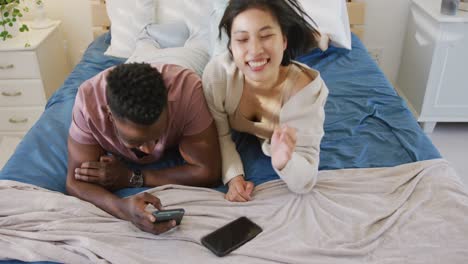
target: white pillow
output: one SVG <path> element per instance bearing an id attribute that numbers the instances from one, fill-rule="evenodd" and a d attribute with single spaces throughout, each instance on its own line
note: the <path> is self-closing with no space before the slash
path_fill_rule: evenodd
<path id="1" fill-rule="evenodd" d="M 138 36 L 136 41 L 145 39 L 149 40 L 154 43 L 154 45 L 160 48 L 180 47 L 184 46 L 186 42 L 190 35 L 189 29 L 184 21 L 175 21 L 169 23 L 163 24 L 151 23 L 145 26 Z"/>
<path id="2" fill-rule="evenodd" d="M 202 76 L 204 69 L 210 58 L 210 56 L 206 50 L 192 43 L 186 43 L 189 36 L 188 28 L 184 22 L 171 22 L 173 23 L 161 24 L 151 24 L 146 27 L 139 36 L 136 44 L 136 48 L 126 63 L 137 62 L 173 64 L 181 66 L 192 70 L 200 76 Z M 168 36 L 167 32 L 171 30 L 177 33 Z"/>
<path id="3" fill-rule="evenodd" d="M 228 37 L 225 31 L 221 31 L 221 39 L 218 38 L 219 34 L 219 30 L 218 27 L 225 10 L 227 6 L 229 0 L 213 0 L 213 10 L 210 15 L 210 46 L 211 56 L 214 57 L 222 53 L 227 50 Z"/>
<path id="4" fill-rule="evenodd" d="M 305 11 L 317 24 L 320 32 L 329 36 L 331 41 L 331 44 L 337 47 L 348 49 L 351 50 L 351 37 L 349 21 L 346 2 L 345 0 L 299 0 Z"/>
<path id="5" fill-rule="evenodd" d="M 154 22 L 155 16 L 156 0 L 107 0 L 106 5 L 107 13 L 111 22 L 111 44 L 105 53 L 107 55 L 118 57 L 128 58 L 132 53 L 135 48 L 136 38 L 146 24 Z"/>
<path id="6" fill-rule="evenodd" d="M 158 24 L 163 24 L 170 23 L 178 21 L 184 21 L 184 13 L 180 11 L 182 11 L 185 9 L 184 4 L 184 0 L 157 0 L 156 7 L 156 17 L 155 22 Z"/>
<path id="7" fill-rule="evenodd" d="M 322 33 L 323 37 L 321 41 L 325 41 L 329 37 L 332 45 L 342 48 L 351 49 L 351 36 L 347 8 L 345 0 L 298 0 L 306 12 L 318 25 L 318 30 Z M 211 24 L 210 40 L 211 44 L 212 56 L 215 56 L 221 53 L 227 49 L 228 36 L 223 32 L 221 40 L 219 40 L 218 35 L 219 34 L 218 27 L 220 21 L 223 15 L 229 0 L 213 0 L 214 9 L 210 16 Z M 320 43 L 319 47 L 323 50 L 326 49 L 326 43 Z"/>
<path id="8" fill-rule="evenodd" d="M 171 23 L 179 21 L 184 21 L 189 29 L 190 35 L 185 45 L 187 47 L 196 47 L 209 52 L 210 48 L 209 44 L 210 36 L 209 15 L 212 11 L 212 0 L 158 0 L 156 10 L 156 23 L 161 24 Z"/>

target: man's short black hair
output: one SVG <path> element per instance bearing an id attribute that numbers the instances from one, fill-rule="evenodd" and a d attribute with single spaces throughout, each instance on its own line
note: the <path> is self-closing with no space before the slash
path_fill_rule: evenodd
<path id="1" fill-rule="evenodd" d="M 132 63 L 128 64 L 122 64 L 117 66 L 111 70 L 107 77 L 106 98 L 112 114 L 119 118 L 128 120 L 137 124 L 146 125 L 150 125 L 156 122 L 167 105 L 167 91 L 161 73 L 150 65 L 145 63 Z"/>

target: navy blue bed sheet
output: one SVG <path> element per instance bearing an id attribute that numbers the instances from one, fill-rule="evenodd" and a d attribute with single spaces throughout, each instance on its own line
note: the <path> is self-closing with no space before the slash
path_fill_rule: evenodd
<path id="1" fill-rule="evenodd" d="M 440 154 L 420 128 L 404 102 L 396 93 L 392 86 L 372 59 L 359 39 L 353 34 L 351 51 L 331 47 L 326 52 L 314 51 L 299 58 L 300 61 L 320 71 L 330 91 L 326 105 L 325 134 L 321 144 L 320 170 L 329 170 L 347 168 L 387 167 L 422 160 L 440 158 Z M 106 34 L 97 39 L 89 46 L 82 59 L 64 83 L 49 100 L 44 113 L 19 144 L 14 154 L 0 172 L 0 178 L 28 183 L 56 191 L 65 192 L 67 157 L 67 139 L 69 126 L 71 122 L 71 112 L 77 90 L 81 83 L 108 67 L 124 62 L 124 60 L 103 55 L 109 44 L 110 36 Z M 271 166 L 270 159 L 262 153 L 258 142 L 253 136 L 237 133 L 233 134 L 244 164 L 247 177 L 257 185 L 270 180 L 278 179 Z M 118 196 L 128 196 L 144 189 L 125 189 L 118 192 Z M 171 163 L 171 157 L 168 162 L 162 162 L 156 166 L 166 166 Z M 221 186 L 219 191 L 226 191 Z M 178 157 L 174 157 L 173 164 Z"/>

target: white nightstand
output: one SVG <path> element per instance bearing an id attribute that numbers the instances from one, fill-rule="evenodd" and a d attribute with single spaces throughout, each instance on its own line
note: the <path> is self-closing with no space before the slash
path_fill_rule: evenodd
<path id="1" fill-rule="evenodd" d="M 30 28 L 29 32 L 21 33 L 14 38 L 6 41 L 0 41 L 0 136 L 5 135 L 21 136 L 25 134 L 43 112 L 46 101 L 51 95 L 63 82 L 69 72 L 69 68 L 64 49 L 63 41 L 59 29 L 60 23 L 58 20 L 53 27 L 45 29 L 35 30 Z M 29 47 L 25 47 L 25 43 L 29 43 Z"/>
<path id="2" fill-rule="evenodd" d="M 457 16 L 445 16 L 440 13 L 441 0 L 412 0 L 410 12 L 397 83 L 397 88 L 400 95 L 405 98 L 409 106 L 422 126 L 425 132 L 431 133 L 437 122 L 468 122 L 468 13 L 459 10 Z"/>

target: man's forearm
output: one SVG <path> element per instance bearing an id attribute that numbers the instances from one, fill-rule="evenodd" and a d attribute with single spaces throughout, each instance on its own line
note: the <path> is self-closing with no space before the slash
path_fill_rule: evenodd
<path id="1" fill-rule="evenodd" d="M 205 187 L 213 187 L 217 186 L 221 183 L 221 179 L 218 172 L 210 169 L 199 166 L 188 164 L 183 165 L 159 170 L 146 170 L 142 171 L 144 176 L 145 186 L 150 187 L 154 187 L 169 184 L 174 184 L 194 186 Z"/>
<path id="2" fill-rule="evenodd" d="M 74 180 L 71 184 L 67 180 L 67 192 L 71 195 L 83 200 L 87 201 L 91 203 L 112 215 L 118 218 L 126 220 L 126 218 L 124 214 L 119 206 L 120 198 L 104 188 L 98 185 L 79 181 Z"/>

